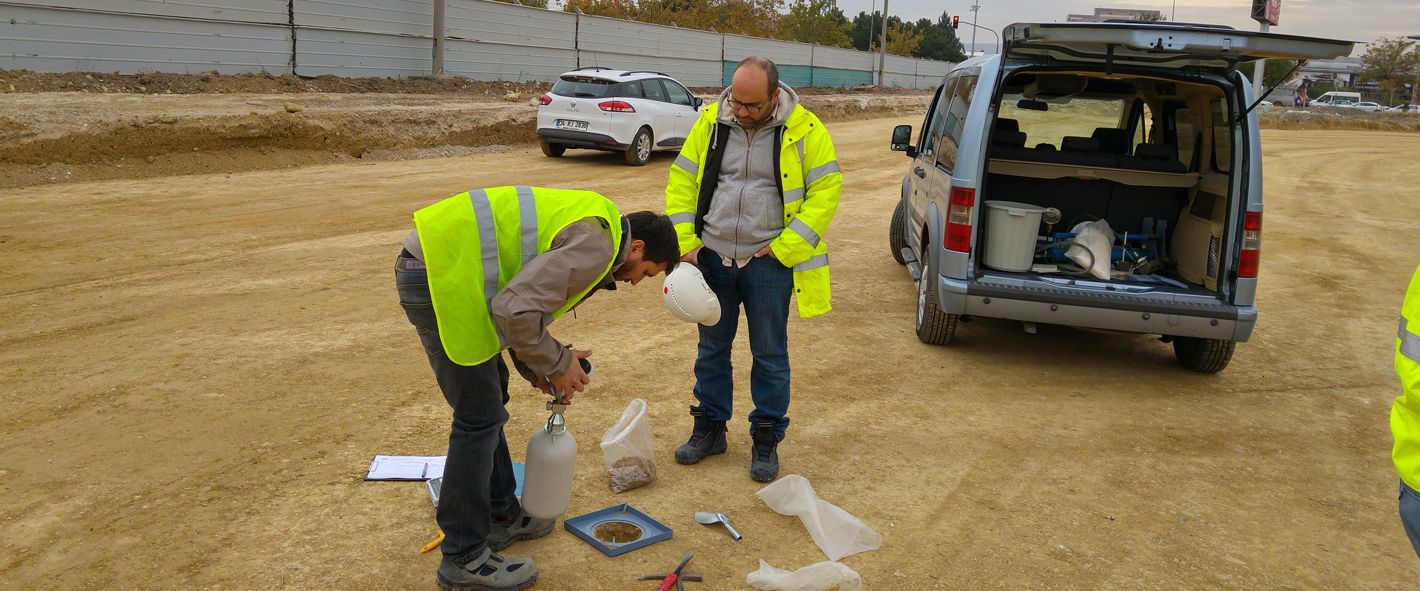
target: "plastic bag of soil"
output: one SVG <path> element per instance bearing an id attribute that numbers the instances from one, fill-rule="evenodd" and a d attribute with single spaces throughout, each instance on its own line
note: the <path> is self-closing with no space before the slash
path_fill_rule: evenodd
<path id="1" fill-rule="evenodd" d="M 632 400 L 616 424 L 607 430 L 601 440 L 600 445 L 603 452 L 613 493 L 620 493 L 652 482 L 656 475 L 655 459 L 647 403 L 639 397 Z"/>

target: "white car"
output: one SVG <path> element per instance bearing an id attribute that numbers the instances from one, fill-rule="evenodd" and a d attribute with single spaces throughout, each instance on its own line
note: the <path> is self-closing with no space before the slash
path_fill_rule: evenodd
<path id="1" fill-rule="evenodd" d="M 1362 111 L 1375 112 L 1385 111 L 1385 107 L 1375 102 L 1359 102 L 1352 105 L 1352 108 Z"/>
<path id="2" fill-rule="evenodd" d="M 537 129 L 542 151 L 547 157 L 561 157 L 569 147 L 623 152 L 628 165 L 641 166 L 648 161 L 653 150 L 680 150 L 704 103 L 677 80 L 659 72 L 615 70 L 601 67 L 585 67 L 562 74 L 551 90 L 539 98 Z"/>

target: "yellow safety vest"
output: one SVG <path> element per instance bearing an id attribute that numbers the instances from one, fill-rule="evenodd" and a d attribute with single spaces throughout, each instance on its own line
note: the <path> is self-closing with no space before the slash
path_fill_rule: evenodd
<path id="1" fill-rule="evenodd" d="M 1420 268 L 1417 269 L 1410 282 L 1403 305 L 1395 349 L 1394 365 L 1401 382 L 1402 395 L 1396 399 L 1391 409 L 1390 424 L 1394 439 L 1392 455 L 1393 462 L 1400 477 L 1411 489 L 1420 490 Z"/>
<path id="2" fill-rule="evenodd" d="M 540 188 L 517 185 L 468 191 L 419 210 L 414 214 L 442 344 L 449 358 L 460 365 L 477 365 L 494 357 L 508 346 L 491 315 L 491 300 L 530 260 L 549 249 L 553 238 L 569 224 L 592 216 L 605 220 L 611 232 L 614 262 L 621 243 L 622 227 L 618 210 L 610 200 L 594 192 Z M 594 281 L 552 314 L 554 320 L 578 303 L 602 281 Z M 612 269 L 610 261 L 602 277 Z"/>
<path id="3" fill-rule="evenodd" d="M 831 309 L 827 242 L 823 239 L 839 204 L 842 190 L 842 177 L 829 133 L 818 118 L 800 105 L 796 105 L 785 122 L 779 158 L 785 217 L 785 230 L 769 244 L 779 262 L 793 270 L 797 308 L 801 317 L 807 318 L 826 313 Z M 681 255 L 703 244 L 696 232 L 696 221 L 704 168 L 717 120 L 718 102 L 703 108 L 670 172 L 666 190 L 666 212 L 677 230 Z"/>

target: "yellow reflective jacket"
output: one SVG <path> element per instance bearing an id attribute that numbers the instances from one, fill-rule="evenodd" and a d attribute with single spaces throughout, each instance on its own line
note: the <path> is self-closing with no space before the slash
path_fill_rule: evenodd
<path id="1" fill-rule="evenodd" d="M 612 235 L 613 255 L 602 275 L 610 272 L 621 244 L 622 224 L 615 204 L 595 192 L 519 186 L 489 188 L 462 193 L 416 211 L 414 217 L 442 343 L 450 360 L 467 367 L 487 361 L 507 347 L 506 339 L 492 319 L 491 304 L 495 295 L 534 257 L 548 250 L 554 237 L 572 223 L 592 216 L 606 220 Z M 594 280 L 551 315 L 555 319 L 573 307 L 602 282 Z"/>
<path id="2" fill-rule="evenodd" d="M 1420 490 L 1420 267 L 1412 278 L 1403 304 L 1395 350 L 1394 366 L 1401 383 L 1402 395 L 1395 400 L 1391 410 L 1390 424 L 1394 439 L 1392 455 L 1394 464 L 1401 479 L 1413 490 Z"/>
<path id="3" fill-rule="evenodd" d="M 841 198 L 842 177 L 829 133 L 818 118 L 800 105 L 796 105 L 776 135 L 779 157 L 777 164 L 779 188 L 784 202 L 784 230 L 769 245 L 779 262 L 793 270 L 797 308 L 801 317 L 807 318 L 826 313 L 831 309 L 827 242 L 823 239 Z M 718 102 L 703 108 L 670 172 L 666 190 L 666 213 L 676 227 L 682 256 L 703 244 L 700 235 L 718 177 L 705 178 L 707 168 L 718 170 L 718 153 L 722 153 L 729 126 L 717 122 Z"/>

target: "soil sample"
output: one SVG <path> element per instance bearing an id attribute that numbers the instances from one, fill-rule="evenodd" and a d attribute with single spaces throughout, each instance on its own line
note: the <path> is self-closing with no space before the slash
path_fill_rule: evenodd
<path id="1" fill-rule="evenodd" d="M 656 471 L 654 460 L 633 456 L 626 456 L 614 462 L 608 469 L 612 491 L 617 494 L 652 482 L 655 478 Z"/>

